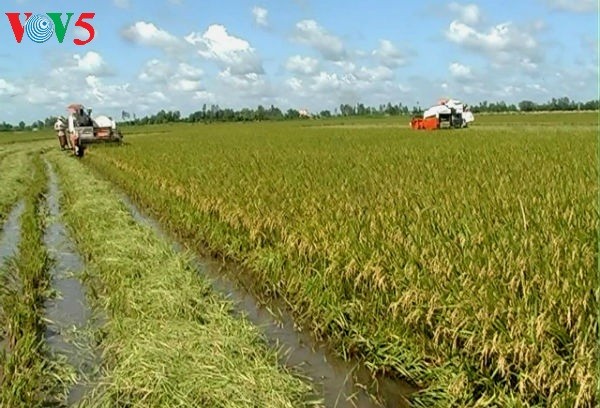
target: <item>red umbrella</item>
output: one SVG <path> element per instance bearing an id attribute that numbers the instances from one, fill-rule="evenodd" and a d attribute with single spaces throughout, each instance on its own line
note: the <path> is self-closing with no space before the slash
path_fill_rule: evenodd
<path id="1" fill-rule="evenodd" d="M 83 109 L 83 105 L 73 103 L 75 104 L 71 104 L 66 108 L 70 111 L 77 112 Z"/>

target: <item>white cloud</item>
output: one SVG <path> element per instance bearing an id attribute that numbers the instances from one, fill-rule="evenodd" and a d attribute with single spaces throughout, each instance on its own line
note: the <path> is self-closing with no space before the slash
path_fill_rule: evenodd
<path id="1" fill-rule="evenodd" d="M 73 57 L 77 62 L 77 68 L 81 71 L 87 73 L 99 75 L 107 71 L 107 65 L 101 55 L 92 51 L 88 51 L 85 55 L 81 56 L 76 53 Z"/>
<path id="2" fill-rule="evenodd" d="M 531 72 L 536 72 L 538 68 L 538 64 L 534 62 L 529 58 L 525 57 L 520 60 L 520 66 L 525 70 Z"/>
<path id="3" fill-rule="evenodd" d="M 114 5 L 120 8 L 128 8 L 130 5 L 130 0 L 113 0 Z"/>
<path id="4" fill-rule="evenodd" d="M 25 90 L 23 94 L 23 97 L 26 103 L 30 105 L 42 105 L 51 104 L 55 107 L 57 106 L 59 101 L 66 105 L 67 98 L 69 97 L 69 93 L 65 91 L 53 89 L 49 87 L 42 87 L 29 85 Z"/>
<path id="5" fill-rule="evenodd" d="M 514 60 L 518 60 L 526 59 L 530 62 L 536 62 L 540 57 L 539 45 L 532 32 L 522 27 L 517 27 L 510 22 L 503 23 L 492 27 L 486 31 L 480 31 L 465 23 L 456 20 L 451 22 L 449 27 L 445 34 L 447 39 L 466 49 L 485 54 L 497 66 L 515 66 Z"/>
<path id="6" fill-rule="evenodd" d="M 156 59 L 152 59 L 146 63 L 138 77 L 142 81 L 153 82 L 160 81 L 158 82 L 164 81 L 172 75 L 173 75 L 172 68 L 170 64 L 166 62 Z"/>
<path id="7" fill-rule="evenodd" d="M 166 31 L 159 28 L 152 23 L 141 21 L 139 21 L 125 29 L 121 33 L 124 38 L 132 42 L 165 50 L 166 51 L 171 51 L 179 49 L 182 47 L 182 41 L 175 36 Z"/>
<path id="8" fill-rule="evenodd" d="M 185 63 L 179 63 L 178 68 L 177 75 L 183 78 L 188 79 L 198 79 L 203 76 L 204 72 L 201 68 Z"/>
<path id="9" fill-rule="evenodd" d="M 383 39 L 385 40 L 380 40 L 380 44 L 378 49 L 373 51 L 372 54 L 378 58 L 381 64 L 389 68 L 394 68 L 405 64 L 405 58 L 402 54 L 391 41 Z"/>
<path id="10" fill-rule="evenodd" d="M 460 4 L 455 2 L 449 3 L 449 9 L 459 15 L 459 20 L 467 24 L 473 25 L 478 24 L 481 20 L 481 13 L 479 7 L 475 4 Z"/>
<path id="11" fill-rule="evenodd" d="M 535 84 L 529 84 L 528 83 L 527 88 L 532 89 L 539 92 L 544 93 L 548 93 L 548 90 L 543 86 L 537 83 L 533 83 Z"/>
<path id="12" fill-rule="evenodd" d="M 471 77 L 471 69 L 470 67 L 457 62 L 454 62 L 449 65 L 449 70 L 451 75 L 456 78 L 459 79 L 465 79 Z"/>
<path id="13" fill-rule="evenodd" d="M 56 78 L 66 77 L 71 78 L 74 76 L 83 74 L 84 75 L 106 76 L 112 73 L 109 68 L 103 57 L 98 53 L 93 51 L 89 51 L 83 55 L 75 54 L 68 58 L 61 57 L 54 64 L 56 67 L 50 71 L 50 75 Z"/>
<path id="14" fill-rule="evenodd" d="M 377 67 L 371 68 L 362 67 L 357 71 L 355 73 L 356 78 L 360 80 L 372 82 L 376 83 L 377 82 L 387 81 L 393 79 L 394 75 L 393 71 L 389 68 L 385 66 L 381 66 Z"/>
<path id="15" fill-rule="evenodd" d="M 154 102 L 165 102 L 169 101 L 169 100 L 163 92 L 159 91 L 151 91 L 147 96 L 147 98 Z"/>
<path id="16" fill-rule="evenodd" d="M 272 94 L 272 90 L 264 75 L 256 73 L 247 73 L 242 75 L 234 73 L 229 69 L 226 69 L 218 74 L 218 78 L 225 87 L 236 92 L 238 97 L 246 97 L 261 98 L 269 96 Z"/>
<path id="17" fill-rule="evenodd" d="M 581 13 L 590 12 L 598 10 L 598 2 L 595 0 L 546 0 L 546 2 L 551 8 L 565 11 Z"/>
<path id="18" fill-rule="evenodd" d="M 286 85 L 292 90 L 296 92 L 300 91 L 303 89 L 304 85 L 302 80 L 294 77 L 293 77 L 286 80 Z"/>
<path id="19" fill-rule="evenodd" d="M 204 34 L 192 33 L 185 37 L 185 40 L 198 48 L 198 54 L 205 58 L 213 60 L 225 70 L 237 75 L 243 75 L 251 73 L 256 73 L 260 74 L 264 72 L 261 61 L 256 52 L 247 41 L 228 34 L 227 30 L 223 25 L 210 25 Z"/>
<path id="20" fill-rule="evenodd" d="M 194 100 L 198 100 L 210 103 L 215 102 L 215 96 L 213 93 L 205 91 L 197 91 L 199 92 L 195 92 L 193 98 Z"/>
<path id="21" fill-rule="evenodd" d="M 173 81 L 169 81 L 172 89 L 176 91 L 188 92 L 200 90 L 201 86 L 201 82 L 200 81 L 181 78 Z"/>
<path id="22" fill-rule="evenodd" d="M 172 63 L 155 59 L 147 61 L 137 78 L 141 81 L 148 83 L 153 83 L 155 87 L 159 87 L 177 92 L 191 92 L 201 90 L 202 87 L 200 79 L 203 77 L 204 73 L 202 69 L 187 63 L 180 63 L 176 65 Z"/>
<path id="23" fill-rule="evenodd" d="M 291 72 L 298 74 L 311 75 L 315 74 L 318 70 L 320 64 L 318 60 L 314 58 L 310 57 L 304 57 L 296 55 L 289 58 L 286 63 L 286 69 Z"/>
<path id="24" fill-rule="evenodd" d="M 314 20 L 302 20 L 296 24 L 294 35 L 294 39 L 300 43 L 307 45 L 317 50 L 326 60 L 335 61 L 339 61 L 345 59 L 347 55 L 346 51 L 342 42 L 339 38 L 329 33 Z"/>
<path id="25" fill-rule="evenodd" d="M 14 85 L 2 78 L 0 78 L 0 95 L 5 96 L 9 95 L 11 96 L 15 95 L 20 92 L 20 89 Z"/>
<path id="26" fill-rule="evenodd" d="M 268 11 L 267 9 L 256 6 L 252 9 L 252 13 L 254 18 L 255 23 L 259 26 L 264 27 L 268 27 L 269 23 L 268 22 Z"/>

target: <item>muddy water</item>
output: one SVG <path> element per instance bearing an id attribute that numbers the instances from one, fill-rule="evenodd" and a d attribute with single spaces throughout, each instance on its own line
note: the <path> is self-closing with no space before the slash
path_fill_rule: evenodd
<path id="1" fill-rule="evenodd" d="M 20 217 L 24 210 L 24 202 L 22 201 L 15 206 L 13 208 L 6 219 L 3 227 L 0 232 L 0 269 L 4 267 L 11 257 L 15 256 L 17 253 L 21 235 L 20 224 Z M 5 349 L 5 339 L 0 334 L 0 351 Z"/>
<path id="2" fill-rule="evenodd" d="M 16 254 L 20 239 L 20 218 L 24 208 L 24 202 L 22 201 L 15 206 L 9 214 L 0 233 L 0 267 L 2 267 L 7 260 L 7 259 Z"/>
<path id="3" fill-rule="evenodd" d="M 283 303 L 270 302 L 268 306 L 262 304 L 234 278 L 239 275 L 234 266 L 199 256 L 196 260 L 199 272 L 211 282 L 213 289 L 225 295 L 234 302 L 236 312 L 245 315 L 249 321 L 260 328 L 272 346 L 282 347 L 285 352 L 281 357 L 281 363 L 299 372 L 312 380 L 320 397 L 324 400 L 326 407 L 339 408 L 409 407 L 406 397 L 417 389 L 406 383 L 385 378 L 372 378 L 368 370 L 360 364 L 346 362 L 332 353 L 323 345 L 316 342 L 309 334 L 296 331 L 293 318 Z M 121 197 L 135 219 L 140 223 L 151 227 L 163 238 L 170 239 L 155 220 L 142 213 L 126 196 Z M 174 241 L 173 246 L 175 250 L 181 250 L 182 246 Z"/>
<path id="4" fill-rule="evenodd" d="M 88 386 L 84 378 L 89 377 L 98 364 L 97 357 L 85 343 L 83 333 L 92 320 L 92 313 L 86 302 L 86 296 L 84 288 L 76 276 L 84 270 L 84 264 L 68 234 L 64 224 L 60 221 L 59 192 L 57 178 L 50 165 L 46 163 L 49 174 L 49 182 L 47 200 L 49 219 L 45 233 L 44 240 L 53 262 L 50 272 L 52 288 L 58 292 L 56 297 L 47 301 L 46 306 L 46 318 L 48 319 L 46 339 L 52 351 L 66 356 L 68 363 L 77 370 L 77 381 L 70 389 L 67 401 L 68 406 L 78 402 L 86 391 Z"/>

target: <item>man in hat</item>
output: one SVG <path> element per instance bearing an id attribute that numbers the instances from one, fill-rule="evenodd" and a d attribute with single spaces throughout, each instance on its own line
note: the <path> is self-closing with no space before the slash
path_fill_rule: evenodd
<path id="1" fill-rule="evenodd" d="M 63 150 L 66 148 L 71 148 L 66 133 L 66 128 L 65 119 L 63 116 L 59 116 L 56 121 L 54 125 L 54 129 L 57 133 L 57 137 L 58 137 L 61 149 Z"/>

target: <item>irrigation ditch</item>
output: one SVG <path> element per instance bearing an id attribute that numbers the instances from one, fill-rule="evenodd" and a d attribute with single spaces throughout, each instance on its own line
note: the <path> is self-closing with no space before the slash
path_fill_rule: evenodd
<path id="1" fill-rule="evenodd" d="M 139 208 L 127 195 L 121 192 L 121 199 L 135 220 L 140 224 L 151 227 L 159 236 L 171 242 L 175 251 L 191 250 L 195 255 L 195 266 L 199 274 L 207 278 L 213 289 L 233 302 L 235 313 L 245 317 L 261 330 L 270 346 L 281 350 L 280 355 L 280 363 L 290 368 L 297 370 L 312 381 L 314 387 L 327 408 L 370 408 L 391 407 L 400 408 L 409 407 L 408 396 L 418 390 L 406 382 L 380 376 L 374 377 L 366 366 L 359 362 L 345 361 L 339 357 L 323 343 L 317 342 L 310 334 L 298 331 L 292 315 L 285 303 L 276 299 L 270 299 L 268 303 L 262 302 L 252 290 L 252 283 L 244 281 L 244 274 L 240 266 L 228 261 L 220 261 L 201 254 L 192 248 L 187 248 L 162 228 L 158 221 Z"/>
<path id="2" fill-rule="evenodd" d="M 71 406 L 79 402 L 89 388 L 100 364 L 100 355 L 93 345 L 90 336 L 92 328 L 98 327 L 97 318 L 86 301 L 86 290 L 79 277 L 84 272 L 84 263 L 68 233 L 66 226 L 62 221 L 59 202 L 60 194 L 57 177 L 50 164 L 46 162 L 48 177 L 48 186 L 46 200 L 49 217 L 44 236 L 44 242 L 53 261 L 49 271 L 54 296 L 48 298 L 45 304 L 46 318 L 46 340 L 52 353 L 64 356 L 68 364 L 75 372 L 69 388 L 66 404 Z"/>
<path id="3" fill-rule="evenodd" d="M 19 220 L 24 209 L 24 203 L 22 200 L 16 204 L 10 212 L 4 224 L 0 230 L 0 270 L 3 270 L 6 264 L 17 252 L 20 240 L 20 236 L 21 234 Z M 0 352 L 5 351 L 5 340 L 4 336 L 0 336 Z"/>

